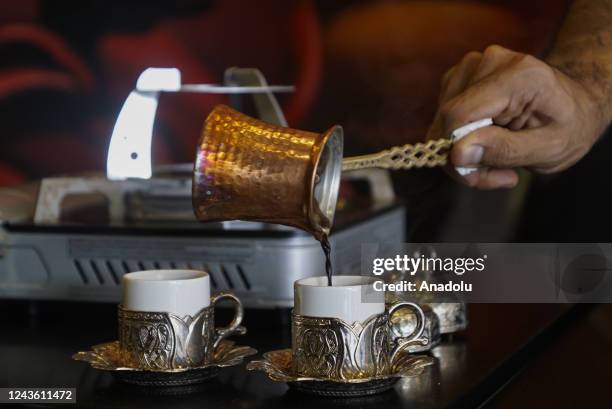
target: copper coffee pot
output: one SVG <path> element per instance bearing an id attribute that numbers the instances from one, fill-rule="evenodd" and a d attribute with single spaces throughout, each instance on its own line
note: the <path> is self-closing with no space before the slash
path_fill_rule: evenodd
<path id="1" fill-rule="evenodd" d="M 311 233 L 318 239 L 328 234 L 333 222 L 342 171 L 374 167 L 401 169 L 441 166 L 447 163 L 448 152 L 452 143 L 451 139 L 432 140 L 427 142 L 395 147 L 375 154 L 343 158 L 343 129 L 337 125 L 320 134 L 273 125 L 247 116 L 223 105 L 217 105 L 206 119 L 198 146 L 193 179 L 193 205 L 197 218 L 201 221 L 247 220 L 282 224 L 301 228 Z"/>
<path id="2" fill-rule="evenodd" d="M 318 238 L 328 233 L 333 221 L 340 181 L 343 150 L 343 134 L 341 126 L 335 126 L 321 134 L 291 129 L 269 124 L 247 116 L 223 105 L 217 105 L 207 117 L 198 146 L 193 179 L 193 205 L 197 218 L 201 221 L 247 220 L 282 224 L 297 227 L 310 232 Z"/>

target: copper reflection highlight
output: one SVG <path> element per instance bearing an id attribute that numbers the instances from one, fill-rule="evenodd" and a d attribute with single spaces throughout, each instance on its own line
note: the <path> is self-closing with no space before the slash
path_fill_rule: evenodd
<path id="1" fill-rule="evenodd" d="M 193 205 L 197 218 L 201 221 L 245 220 L 284 224 L 304 229 L 318 237 L 329 232 L 329 222 L 322 214 L 314 197 L 315 171 L 328 138 L 340 127 L 334 127 L 321 134 L 275 126 L 247 116 L 223 105 L 217 105 L 207 117 L 198 146 L 194 170 L 193 191 Z"/>

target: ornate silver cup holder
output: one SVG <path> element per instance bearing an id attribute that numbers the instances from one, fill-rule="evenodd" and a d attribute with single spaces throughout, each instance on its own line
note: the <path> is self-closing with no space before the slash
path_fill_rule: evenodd
<path id="1" fill-rule="evenodd" d="M 256 349 L 246 346 L 236 346 L 233 341 L 222 340 L 214 351 L 212 362 L 200 366 L 175 369 L 153 370 L 146 370 L 125 365 L 118 341 L 101 344 L 92 347 L 92 351 L 78 352 L 71 357 L 75 360 L 88 362 L 92 368 L 108 371 L 117 379 L 124 382 L 141 386 L 178 386 L 198 384 L 214 377 L 221 368 L 234 366 L 240 364 L 244 359 L 257 353 Z"/>
<path id="2" fill-rule="evenodd" d="M 295 373 L 293 365 L 293 353 L 291 349 L 285 349 L 267 352 L 263 354 L 263 360 L 250 361 L 246 369 L 264 371 L 272 381 L 285 382 L 294 390 L 314 395 L 329 397 L 355 397 L 372 395 L 384 392 L 392 388 L 400 378 L 420 376 L 426 367 L 435 363 L 435 358 L 428 355 L 418 355 L 403 351 L 396 354 L 391 362 L 391 368 L 390 373 L 367 377 L 344 379 L 305 377 L 300 376 Z"/>

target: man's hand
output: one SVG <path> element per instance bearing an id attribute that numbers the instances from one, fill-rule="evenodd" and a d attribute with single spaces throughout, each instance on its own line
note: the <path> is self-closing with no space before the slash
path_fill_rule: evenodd
<path id="1" fill-rule="evenodd" d="M 456 143 L 451 152 L 451 162 L 456 166 L 475 166 L 483 168 L 462 178 L 468 185 L 484 189 L 516 186 L 518 179 L 516 168 L 523 167 L 542 173 L 554 173 L 570 167 L 587 153 L 607 126 L 607 119 L 597 101 L 585 86 L 534 57 L 516 52 L 497 46 L 491 46 L 482 53 L 476 52 L 468 53 L 459 64 L 450 69 L 443 78 L 439 110 L 428 134 L 428 140 L 448 137 L 454 130 L 468 123 L 485 118 L 493 118 L 495 125 L 474 131 Z"/>

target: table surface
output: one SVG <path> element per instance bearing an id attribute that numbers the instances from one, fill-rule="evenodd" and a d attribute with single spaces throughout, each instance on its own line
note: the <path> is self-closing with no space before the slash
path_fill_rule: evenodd
<path id="1" fill-rule="evenodd" d="M 243 365 L 222 370 L 216 379 L 191 389 L 140 388 L 117 382 L 109 373 L 90 368 L 86 363 L 70 360 L 73 353 L 116 338 L 116 306 L 102 304 L 1 301 L 0 362 L 0 387 L 77 387 L 77 407 L 142 408 L 172 407 L 177 408 L 313 408 L 331 408 L 351 406 L 366 408 L 531 407 L 538 401 L 537 407 L 550 407 L 552 397 L 561 397 L 555 407 L 572 407 L 584 392 L 589 394 L 588 402 L 597 406 L 581 405 L 579 407 L 609 407 L 612 402 L 609 385 L 612 365 L 609 349 L 612 344 L 612 309 L 609 305 L 570 308 L 561 305 L 475 304 L 469 308 L 470 325 L 465 332 L 445 338 L 435 351 L 438 361 L 420 376 L 401 380 L 392 391 L 368 398 L 334 399 L 313 397 L 290 390 L 286 384 L 272 381 L 263 373 L 246 371 Z M 288 311 L 267 312 L 247 311 L 244 324 L 249 328 L 249 334 L 236 340 L 239 344 L 250 345 L 262 352 L 291 346 L 289 327 L 280 323 L 288 318 Z M 578 349 L 585 339 L 596 340 L 585 356 Z M 567 389 L 560 391 L 556 385 L 567 385 Z M 578 398 L 563 398 L 565 393 Z"/>

